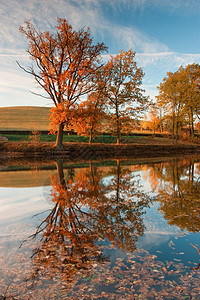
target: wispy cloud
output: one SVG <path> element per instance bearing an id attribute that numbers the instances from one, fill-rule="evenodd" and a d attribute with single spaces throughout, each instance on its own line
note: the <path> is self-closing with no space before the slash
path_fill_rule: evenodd
<path id="1" fill-rule="evenodd" d="M 10 100 L 16 102 L 21 99 L 27 99 L 27 104 L 31 101 L 36 105 L 40 102 L 39 97 L 33 101 L 34 96 L 29 93 L 29 90 L 34 90 L 31 78 L 17 67 L 16 60 L 20 61 L 23 66 L 27 66 L 29 64 L 26 52 L 28 43 L 19 31 L 19 26 L 23 24 L 25 20 L 31 19 L 35 26 L 41 30 L 52 30 L 56 24 L 58 17 L 67 18 L 72 25 L 76 28 L 80 28 L 87 25 L 91 28 L 92 34 L 99 41 L 109 42 L 110 47 L 110 51 L 131 48 L 140 52 L 147 52 L 167 51 L 167 47 L 157 41 L 153 40 L 135 28 L 127 27 L 116 24 L 104 16 L 105 0 L 47 0 L 22 0 L 18 1 L 14 0 L 2 0 L 0 3 L 1 21 L 0 32 L 0 42 L 1 46 L 0 53 L 0 63 L 1 67 L 0 72 L 0 91 L 6 95 L 6 90 Z M 123 1 L 117 1 L 118 7 L 123 6 Z M 3 97 L 0 99 L 0 105 L 5 105 Z M 24 92 L 24 98 L 20 95 Z M 111 0 L 110 5 L 114 4 Z M 7 101 L 6 105 L 10 105 Z"/>
<path id="2" fill-rule="evenodd" d="M 32 19 L 33 23 L 42 30 L 52 30 L 52 28 L 56 23 L 57 16 L 67 18 L 72 25 L 76 28 L 86 26 L 92 27 L 91 28 L 93 35 L 97 35 L 101 38 L 110 39 L 110 37 L 115 44 L 125 43 L 126 47 L 134 47 L 138 50 L 143 51 L 166 51 L 168 47 L 146 36 L 136 28 L 122 27 L 112 22 L 104 16 L 104 11 L 106 3 L 104 0 L 73 0 L 60 0 L 56 1 L 52 0 L 22 0 L 18 1 L 12 0 L 4 0 L 0 2 L 1 19 L 0 36 L 0 43 L 5 48 L 12 48 L 17 49 L 26 44 L 18 29 L 23 24 L 25 20 Z M 115 6 L 113 1 L 108 2 L 111 7 L 121 7 L 124 5 L 122 0 L 117 0 Z M 125 3 L 132 6 L 131 1 L 125 0 Z M 147 2 L 144 0 L 140 2 Z"/>
<path id="3" fill-rule="evenodd" d="M 142 52 L 152 48 L 153 51 L 166 51 L 167 47 L 161 43 L 147 36 L 136 28 L 132 27 L 121 27 L 115 24 L 105 17 L 106 6 L 114 10 L 112 11 L 129 9 L 133 11 L 137 9 L 141 10 L 151 8 L 157 8 L 172 11 L 170 12 L 183 10 L 187 11 L 191 10 L 195 11 L 199 11 L 199 0 L 170 0 L 166 1 L 162 0 L 81 0 L 47 0 L 22 0 L 18 1 L 14 0 L 2 0 L 0 3 L 1 23 L 0 30 L 0 43 L 5 48 L 18 48 L 26 44 L 19 31 L 19 26 L 23 24 L 25 20 L 32 19 L 33 23 L 42 30 L 51 30 L 56 23 L 56 18 L 59 17 L 67 18 L 72 25 L 76 27 L 90 26 L 94 35 L 98 34 L 101 37 L 110 35 L 112 39 L 116 38 L 116 44 L 122 36 L 127 45 L 132 45 L 141 50 Z"/>
<path id="4" fill-rule="evenodd" d="M 121 9 L 121 10 L 126 7 L 134 11 L 138 9 L 142 10 L 152 8 L 150 9 L 155 9 L 164 10 L 172 13 L 177 12 L 181 14 L 185 11 L 185 14 L 193 12 L 200 14 L 199 5 L 199 0 L 175 0 L 177 1 L 171 0 L 121 0 L 97 0 L 97 2 L 103 2 L 114 9 Z"/>
<path id="5" fill-rule="evenodd" d="M 199 0 L 127 0 L 48 0 L 0 0 L 1 23 L 0 30 L 0 90 L 3 96 L 0 100 L 0 106 L 10 105 L 10 103 L 26 103 L 32 105 L 39 105 L 45 101 L 33 95 L 28 91 L 34 89 L 33 80 L 28 75 L 17 67 L 16 60 L 20 61 L 22 65 L 26 66 L 30 63 L 26 54 L 27 40 L 23 37 L 19 31 L 19 26 L 23 24 L 25 20 L 31 19 L 35 26 L 41 30 L 52 30 L 56 24 L 57 17 L 66 18 L 76 28 L 80 28 L 84 26 L 89 26 L 95 39 L 108 45 L 110 53 L 114 54 L 122 49 L 126 50 L 131 48 L 137 52 L 136 58 L 139 66 L 143 68 L 146 75 L 144 79 L 144 84 L 147 90 L 154 96 L 156 92 L 156 87 L 163 78 L 167 71 L 173 71 L 182 65 L 194 62 L 200 62 L 200 55 L 188 54 L 169 52 L 168 46 L 143 32 L 134 26 L 123 26 L 118 22 L 108 18 L 104 12 L 110 10 L 114 13 L 118 10 L 124 13 L 128 9 L 134 12 L 140 8 L 141 13 L 146 9 L 153 9 L 166 10 L 172 13 L 176 11 L 181 13 L 183 9 L 188 8 L 184 11 L 199 11 Z M 9 101 L 4 99 L 8 99 L 7 95 L 9 95 Z"/>
<path id="6" fill-rule="evenodd" d="M 24 64 L 28 64 L 28 56 L 24 54 L 20 51 L 16 53 L 13 51 L 9 51 L 7 52 L 0 50 L 0 95 L 1 93 L 0 102 L 0 106 L 24 105 L 33 105 L 44 106 L 48 104 L 48 101 L 42 103 L 40 98 L 35 96 L 30 93 L 30 90 L 35 90 L 35 83 L 32 77 L 27 74 L 17 66 L 16 60 L 21 60 Z"/>
<path id="7" fill-rule="evenodd" d="M 189 54 L 185 53 L 167 52 L 162 52 L 156 53 L 136 53 L 136 59 L 139 65 L 144 68 L 150 67 L 154 68 L 155 67 L 160 68 L 160 70 L 172 71 L 172 72 L 178 69 L 181 65 L 184 66 L 188 64 L 196 63 L 200 63 L 200 54 Z"/>
<path id="8" fill-rule="evenodd" d="M 200 54 L 174 53 L 176 52 L 162 52 L 158 53 L 136 53 L 136 60 L 138 66 L 143 68 L 145 74 L 143 83 L 147 93 L 153 100 L 158 93 L 157 87 L 169 71 L 173 72 L 177 70 L 181 66 L 185 66 L 188 64 L 196 63 L 200 64 Z"/>
<path id="9" fill-rule="evenodd" d="M 120 26 L 113 26 L 109 24 L 108 24 L 107 28 L 107 32 L 110 34 L 112 43 L 113 43 L 115 48 L 124 49 L 124 50 L 132 48 L 134 51 L 139 52 L 150 52 L 167 51 L 169 50 L 167 46 L 164 44 L 154 39 L 149 37 L 143 33 L 136 29 L 130 27 Z"/>

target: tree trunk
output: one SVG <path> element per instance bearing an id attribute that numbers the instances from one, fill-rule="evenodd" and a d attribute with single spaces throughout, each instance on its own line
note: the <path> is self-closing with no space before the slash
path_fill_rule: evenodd
<path id="1" fill-rule="evenodd" d="M 116 118 L 116 127 L 117 133 L 116 131 L 117 135 L 117 144 L 120 144 L 120 127 L 119 112 L 117 102 L 115 106 Z"/>
<path id="2" fill-rule="evenodd" d="M 189 173 L 189 180 L 190 192 L 192 193 L 194 182 L 194 160 L 192 159 L 190 160 Z"/>
<path id="3" fill-rule="evenodd" d="M 176 143 L 177 145 L 178 137 L 178 129 L 179 123 L 177 119 L 176 124 Z"/>
<path id="4" fill-rule="evenodd" d="M 57 159 L 55 162 L 57 169 L 58 176 L 59 182 L 60 185 L 64 188 L 66 188 L 66 183 L 64 175 L 63 166 L 63 160 L 61 159 Z"/>
<path id="5" fill-rule="evenodd" d="M 116 189 L 116 200 L 118 203 L 120 196 L 120 162 L 121 161 L 117 160 L 117 174 Z"/>
<path id="6" fill-rule="evenodd" d="M 118 133 L 117 134 L 117 145 L 121 144 L 120 143 L 120 137 Z"/>
<path id="7" fill-rule="evenodd" d="M 153 137 L 155 137 L 155 123 L 154 121 L 153 130 Z"/>
<path id="8" fill-rule="evenodd" d="M 173 144 L 174 144 L 175 130 L 175 113 L 173 108 L 173 122 L 172 135 Z"/>
<path id="9" fill-rule="evenodd" d="M 90 145 L 92 142 L 93 136 L 92 131 L 90 131 L 89 142 Z"/>
<path id="10" fill-rule="evenodd" d="M 194 123 L 193 112 L 191 108 L 191 130 L 190 135 L 191 133 L 191 138 L 193 141 L 194 137 Z"/>
<path id="11" fill-rule="evenodd" d="M 117 144 L 120 144 L 120 126 L 119 121 L 119 117 L 117 114 Z"/>
<path id="12" fill-rule="evenodd" d="M 63 148 L 63 141 L 64 127 L 65 123 L 60 123 L 62 124 L 59 124 L 57 135 L 56 143 L 55 146 L 58 150 L 62 150 Z"/>
<path id="13" fill-rule="evenodd" d="M 160 109 L 160 120 L 159 125 L 160 133 L 164 132 L 163 131 L 163 125 L 162 122 L 163 124 L 162 119 L 162 114 Z"/>
<path id="14" fill-rule="evenodd" d="M 175 170 L 175 160 L 173 157 L 172 162 L 172 169 L 173 183 L 173 196 L 176 197 L 175 189 L 176 185 Z"/>

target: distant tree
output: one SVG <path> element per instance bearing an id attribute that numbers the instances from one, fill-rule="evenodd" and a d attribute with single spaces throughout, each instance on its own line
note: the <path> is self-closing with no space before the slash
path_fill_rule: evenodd
<path id="1" fill-rule="evenodd" d="M 71 126 L 68 128 L 70 128 L 77 132 L 78 134 L 89 137 L 89 143 L 92 143 L 93 137 L 98 134 L 101 124 L 101 120 L 104 115 L 104 105 L 103 98 L 99 97 L 99 93 L 97 92 L 92 92 L 92 93 L 88 95 L 87 100 L 83 101 L 79 106 L 79 107 L 75 113 L 75 115 L 72 119 Z"/>
<path id="2" fill-rule="evenodd" d="M 141 129 L 143 130 L 147 130 L 148 128 L 148 121 L 147 116 L 145 113 L 140 123 L 141 125 Z"/>
<path id="3" fill-rule="evenodd" d="M 159 115 L 158 110 L 155 105 L 152 105 L 150 109 L 150 112 L 148 114 L 149 120 L 148 124 L 149 128 L 154 132 L 155 135 L 156 128 L 157 130 L 161 122 Z"/>
<path id="4" fill-rule="evenodd" d="M 200 110 L 200 66 L 197 64 L 193 64 L 191 65 L 187 65 L 185 68 L 181 66 L 175 73 L 168 72 L 166 77 L 163 80 L 158 87 L 159 93 L 157 98 L 158 102 L 158 105 L 164 109 L 166 115 L 171 115 L 172 121 L 172 125 L 173 141 L 176 136 L 176 143 L 178 136 L 178 131 L 181 124 L 188 123 L 190 128 L 191 138 L 195 137 L 194 136 L 194 124 L 195 118 L 199 116 Z"/>
<path id="5" fill-rule="evenodd" d="M 97 86 L 96 90 L 87 95 L 87 99 L 80 104 L 75 110 L 70 124 L 69 129 L 73 129 L 75 131 L 80 135 L 89 136 L 89 143 L 92 143 L 93 137 L 99 133 L 99 131 L 102 131 L 102 119 L 107 116 L 105 112 L 106 108 L 105 101 L 106 101 L 105 97 L 105 93 L 106 87 L 110 79 L 110 73 L 109 64 L 105 65 L 97 73 L 97 79 L 96 77 Z"/>
<path id="6" fill-rule="evenodd" d="M 183 167 L 178 163 L 178 159 L 174 158 L 172 164 L 168 166 L 168 171 L 165 169 L 163 173 L 168 175 L 167 176 L 168 183 L 166 180 L 163 184 L 158 190 L 157 200 L 158 200 L 160 205 L 159 210 L 163 213 L 164 217 L 170 225 L 175 225 L 179 227 L 182 231 L 186 230 L 190 232 L 199 232 L 200 228 L 200 221 L 199 214 L 200 210 L 199 195 L 200 190 L 199 183 L 199 179 L 200 179 L 198 170 L 195 171 L 194 162 L 191 158 L 190 164 L 188 166 L 184 165 Z"/>
<path id="7" fill-rule="evenodd" d="M 183 96 L 185 92 L 185 89 L 184 84 L 186 79 L 184 78 L 184 74 L 178 71 L 177 71 L 173 73 L 172 72 L 168 72 L 166 77 L 163 80 L 158 87 L 159 93 L 158 98 L 157 96 L 158 104 L 159 106 L 163 108 L 165 114 L 170 114 L 172 117 L 172 137 L 173 141 L 178 139 L 178 132 L 179 126 L 183 119 L 184 115 L 184 105 Z"/>
<path id="8" fill-rule="evenodd" d="M 114 58 L 113 55 L 108 63 L 110 68 L 110 80 L 107 86 L 106 97 L 108 101 L 108 105 L 111 110 L 111 116 L 113 121 L 114 129 L 117 135 L 117 144 L 121 143 L 120 142 L 120 137 L 122 129 L 122 120 L 130 116 L 134 117 L 144 110 L 147 103 L 148 97 L 143 95 L 144 90 L 140 88 L 144 74 L 142 69 L 137 67 L 135 60 L 135 54 L 132 50 L 124 51 L 121 50 Z"/>
<path id="9" fill-rule="evenodd" d="M 190 135 L 193 140 L 194 136 L 194 126 L 195 118 L 200 118 L 200 65 L 198 64 L 191 64 L 186 66 L 183 70 L 187 79 L 187 93 L 185 99 L 185 103 L 186 113 L 190 130 Z"/>
<path id="10" fill-rule="evenodd" d="M 26 36 L 29 41 L 29 46 L 27 51 L 31 58 L 34 64 L 27 68 L 23 68 L 26 72 L 32 75 L 38 84 L 46 92 L 47 97 L 43 94 L 38 94 L 43 97 L 50 98 L 53 102 L 55 106 L 52 110 L 51 124 L 54 126 L 53 131 L 55 131 L 55 127 L 58 126 L 56 148 L 62 149 L 63 132 L 66 124 L 66 127 L 71 117 L 71 110 L 81 97 L 95 90 L 96 88 L 96 73 L 102 65 L 100 55 L 108 48 L 102 43 L 98 43 L 94 45 L 89 29 L 81 29 L 77 31 L 73 30 L 72 26 L 64 19 L 58 18 L 58 22 L 55 35 L 47 31 L 39 33 L 31 23 L 27 20 L 25 27 L 21 26 L 20 31 Z"/>

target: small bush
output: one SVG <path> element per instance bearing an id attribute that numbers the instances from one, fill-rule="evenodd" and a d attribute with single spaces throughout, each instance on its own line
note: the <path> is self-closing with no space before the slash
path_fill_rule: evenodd
<path id="1" fill-rule="evenodd" d="M 39 131 L 35 130 L 33 130 L 31 134 L 30 136 L 29 134 L 29 141 L 33 142 L 31 143 L 36 143 L 40 141 L 41 139 L 41 135 Z"/>

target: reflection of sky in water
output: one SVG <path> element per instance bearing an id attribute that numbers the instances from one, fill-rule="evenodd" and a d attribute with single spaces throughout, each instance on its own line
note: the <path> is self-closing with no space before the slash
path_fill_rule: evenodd
<path id="1" fill-rule="evenodd" d="M 35 223 L 35 218 L 31 219 L 35 214 L 40 213 L 51 208 L 51 201 L 49 196 L 51 188 L 50 186 L 40 186 L 42 187 L 18 188 L 0 188 L 0 193 L 1 197 L 0 202 L 0 225 L 4 225 L 19 222 L 27 223 L 28 222 Z M 163 217 L 157 210 L 159 203 L 155 203 L 148 209 L 146 209 L 146 214 L 144 214 L 144 223 L 146 228 L 144 236 L 139 238 L 138 245 L 139 248 L 146 248 L 148 249 L 152 247 L 152 245 L 158 245 L 168 241 L 170 238 L 180 231 L 176 226 L 169 226 L 166 221 Z M 136 180 L 140 179 L 140 183 L 144 188 L 145 192 L 151 192 L 151 187 L 148 181 L 144 179 L 142 175 L 147 171 L 137 171 L 133 173 L 135 177 L 136 175 Z M 103 178 L 102 182 L 106 185 L 115 177 L 113 176 L 108 176 Z M 110 196 L 112 193 L 110 191 Z"/>
<path id="2" fill-rule="evenodd" d="M 35 214 L 49 208 L 48 202 L 44 199 L 43 195 L 43 187 L 32 187 L 30 188 L 0 188 L 0 225 L 17 222 L 33 216 Z"/>
<path id="3" fill-rule="evenodd" d="M 159 211 L 160 203 L 155 201 L 151 204 L 150 208 L 144 208 L 145 213 L 142 216 L 145 227 L 144 235 L 138 238 L 136 244 L 138 251 L 136 250 L 132 259 L 138 263 L 134 276 L 143 276 L 141 272 L 143 264 L 145 265 L 145 260 L 140 262 L 140 252 L 143 257 L 149 257 L 149 264 L 147 264 L 146 274 L 150 274 L 150 272 L 154 272 L 155 276 L 162 271 L 163 278 L 173 280 L 170 276 L 175 276 L 166 273 L 168 262 L 173 262 L 169 270 L 176 269 L 177 265 L 180 264 L 179 269 L 183 269 L 182 274 L 184 274 L 192 267 L 197 266 L 199 259 L 199 255 L 195 248 L 192 247 L 190 243 L 199 245 L 199 233 L 194 234 L 181 231 L 176 225 L 170 226 Z M 34 233 L 36 228 L 48 215 L 55 204 L 51 202 L 50 196 L 51 186 L 47 186 L 24 188 L 0 188 L 0 243 L 1 255 L 5 255 L 6 261 L 10 261 L 14 253 L 20 253 L 20 251 L 26 251 L 26 244 L 19 250 L 19 245 L 29 236 Z M 134 171 L 130 177 L 130 186 L 135 188 L 135 182 L 139 179 L 140 191 L 144 190 L 147 193 L 156 198 L 157 186 L 152 190 L 150 170 L 151 166 L 145 166 L 145 168 Z M 122 259 L 127 260 L 129 253 L 125 251 L 121 251 L 120 248 L 109 248 L 109 241 L 106 237 L 103 243 L 100 238 L 97 243 L 105 246 L 104 254 L 110 259 L 111 267 L 115 268 L 117 259 Z M 108 169 L 101 181 L 99 182 L 105 186 L 112 186 L 111 181 L 115 179 Z M 108 198 L 116 195 L 116 187 L 114 183 L 113 189 L 106 193 Z M 125 197 L 127 201 L 126 185 L 121 191 L 120 197 Z M 88 209 L 84 202 L 82 209 L 86 213 Z M 140 285 L 144 286 L 146 283 L 146 276 Z M 129 267 L 135 268 L 135 262 L 131 265 L 129 261 Z M 97 288 L 101 292 L 102 286 L 97 284 Z M 31 250 L 26 260 L 29 261 Z M 159 265 L 155 266 L 158 261 L 160 264 L 160 270 Z M 157 282 L 162 279 L 156 277 Z M 135 202 L 138 198 L 131 199 Z M 182 263 L 188 268 L 183 268 Z M 116 279 L 118 275 L 118 268 L 117 270 Z M 20 171 L 17 175 L 20 176 Z M 105 277 L 103 272 L 103 278 Z M 179 277 L 179 272 L 177 278 Z"/>
<path id="4" fill-rule="evenodd" d="M 137 243 L 138 248 L 143 248 L 147 250 L 151 250 L 151 248 L 158 248 L 161 244 L 166 243 L 177 234 L 181 231 L 180 230 L 177 226 L 171 226 L 167 224 L 167 220 L 165 220 L 163 216 L 158 212 L 159 204 L 160 203 L 155 202 L 146 212 L 144 216 L 145 231 L 144 236 L 140 237 L 139 236 L 138 245 Z"/>

